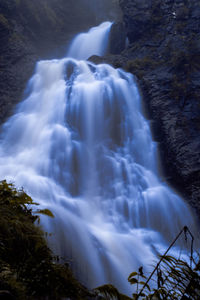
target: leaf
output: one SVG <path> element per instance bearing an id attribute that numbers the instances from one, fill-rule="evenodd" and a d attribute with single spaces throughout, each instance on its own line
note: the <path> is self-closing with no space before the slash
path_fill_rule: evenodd
<path id="1" fill-rule="evenodd" d="M 35 212 L 41 214 L 54 218 L 54 216 L 52 212 L 48 209 L 40 209 L 42 210 L 38 210 Z"/>
<path id="2" fill-rule="evenodd" d="M 138 275 L 138 273 L 137 272 L 133 272 L 129 275 L 128 280 L 133 277 Z"/>
<path id="3" fill-rule="evenodd" d="M 143 293 L 140 294 L 141 297 L 145 297 L 147 295 Z"/>
<path id="4" fill-rule="evenodd" d="M 137 284 L 138 282 L 139 281 L 135 278 L 131 278 L 128 280 L 130 284 Z"/>
<path id="5" fill-rule="evenodd" d="M 114 286 L 110 284 L 105 284 L 107 285 L 100 286 L 94 289 L 94 291 L 95 291 L 99 293 L 104 296 L 106 300 L 114 299 L 121 300 L 130 300 L 132 299 L 127 296 L 120 293 L 119 292 Z"/>

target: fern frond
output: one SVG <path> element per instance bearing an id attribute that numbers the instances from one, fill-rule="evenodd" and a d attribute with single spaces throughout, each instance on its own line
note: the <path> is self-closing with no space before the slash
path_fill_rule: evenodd
<path id="1" fill-rule="evenodd" d="M 103 285 L 96 288 L 93 290 L 96 292 L 106 298 L 104 299 L 107 300 L 112 300 L 110 299 L 117 300 L 132 300 L 131 298 L 125 295 L 120 293 L 114 286 L 110 284 L 105 284 L 107 285 Z"/>

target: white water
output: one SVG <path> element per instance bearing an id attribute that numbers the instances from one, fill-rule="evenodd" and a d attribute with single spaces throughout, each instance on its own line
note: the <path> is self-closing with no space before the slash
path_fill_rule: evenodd
<path id="1" fill-rule="evenodd" d="M 185 224 L 193 229 L 193 219 L 186 204 L 159 179 L 156 164 L 156 145 L 152 140 L 148 124 L 141 113 L 140 97 L 137 86 L 132 75 L 105 64 L 97 66 L 91 63 L 70 58 L 65 58 L 60 60 L 40 61 L 37 65 L 36 72 L 28 84 L 29 96 L 19 105 L 15 114 L 5 123 L 1 137 L 0 154 L 0 178 L 14 182 L 17 187 L 23 187 L 42 207 L 51 209 L 55 216 L 54 220 L 44 216 L 42 223 L 45 229 L 54 234 L 50 239 L 56 253 L 72 259 L 72 266 L 84 283 L 91 287 L 111 282 L 126 293 L 130 291 L 127 281 L 128 274 L 142 265 L 151 265 L 154 258 L 154 248 L 163 251 Z M 102 25 L 86 35 L 87 44 L 91 38 L 99 55 L 103 53 L 104 49 L 93 41 L 93 33 L 100 34 L 102 40 L 108 39 L 108 31 L 102 32 Z M 83 58 L 91 55 L 90 53 L 83 48 Z M 80 49 L 78 40 L 76 46 Z"/>
<path id="2" fill-rule="evenodd" d="M 81 59 L 87 60 L 90 56 L 95 55 L 99 55 L 99 56 L 103 55 L 106 51 L 107 50 L 109 34 L 112 23 L 110 22 L 105 22 L 100 25 L 96 27 L 91 28 L 88 32 L 89 33 L 82 33 L 77 35 L 74 39 L 70 48 L 68 52 L 68 56 L 77 59 Z"/>

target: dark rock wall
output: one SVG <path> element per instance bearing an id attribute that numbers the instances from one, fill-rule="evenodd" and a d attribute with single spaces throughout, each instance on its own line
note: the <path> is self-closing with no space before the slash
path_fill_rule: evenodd
<path id="1" fill-rule="evenodd" d="M 134 74 L 138 76 L 144 95 L 144 99 L 150 113 L 150 118 L 154 120 L 152 124 L 155 139 L 159 142 L 161 159 L 164 165 L 164 172 L 169 182 L 178 189 L 200 214 L 200 2 L 195 0 L 120 0 L 120 5 L 123 12 L 123 18 L 130 43 L 129 48 L 124 51 L 121 56 L 109 58 L 115 66 L 122 66 Z"/>
<path id="2" fill-rule="evenodd" d="M 64 56 L 67 50 L 67 44 L 74 36 L 78 32 L 86 30 L 96 25 L 105 20 L 109 19 L 113 20 L 119 17 L 119 9 L 116 8 L 116 0 L 22 0 L 0 0 L 0 124 L 12 113 L 16 103 L 22 99 L 22 94 L 27 82 L 34 70 L 35 63 L 39 60 Z"/>
<path id="3" fill-rule="evenodd" d="M 110 38 L 109 53 L 114 54 L 119 54 L 125 49 L 126 43 L 126 30 L 124 25 L 123 22 L 116 22 L 112 24 L 110 32 Z"/>

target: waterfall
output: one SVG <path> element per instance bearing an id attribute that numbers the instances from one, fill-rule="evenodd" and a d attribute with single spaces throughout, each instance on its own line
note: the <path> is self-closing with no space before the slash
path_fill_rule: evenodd
<path id="1" fill-rule="evenodd" d="M 90 56 L 95 55 L 102 55 L 106 52 L 108 44 L 109 34 L 112 23 L 110 22 L 105 22 L 100 25 L 96 27 L 91 28 L 88 33 L 82 33 L 77 35 L 72 43 L 68 52 L 68 56 L 73 58 L 80 59 L 88 59 Z"/>
<path id="2" fill-rule="evenodd" d="M 0 144 L 0 178 L 13 182 L 18 187 L 24 187 L 25 191 L 43 208 L 49 208 L 56 218 L 42 217 L 42 224 L 45 230 L 52 233 L 49 241 L 55 253 L 72 260 L 72 266 L 77 276 L 90 288 L 106 283 L 113 283 L 122 291 L 128 293 L 131 289 L 127 282 L 128 274 L 142 265 L 150 266 L 155 258 L 155 249 L 162 252 L 185 224 L 193 230 L 193 218 L 187 206 L 180 197 L 171 190 L 159 177 L 156 160 L 156 143 L 152 141 L 149 125 L 142 115 L 140 95 L 134 77 L 130 74 L 106 64 L 97 65 L 83 60 L 93 54 L 103 54 L 106 49 L 105 41 L 108 39 L 110 23 L 105 23 L 77 37 L 72 44 L 67 58 L 38 62 L 35 73 L 28 83 L 26 99 L 19 104 L 14 115 L 3 125 Z"/>

